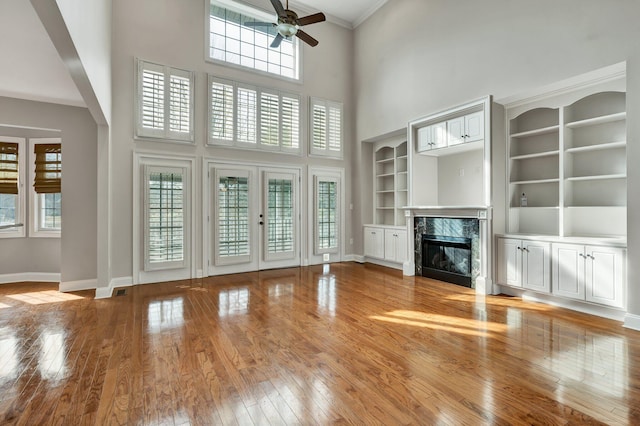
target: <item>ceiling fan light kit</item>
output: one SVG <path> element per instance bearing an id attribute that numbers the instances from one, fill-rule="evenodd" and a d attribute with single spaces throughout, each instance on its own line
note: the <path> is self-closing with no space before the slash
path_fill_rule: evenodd
<path id="1" fill-rule="evenodd" d="M 299 27 L 325 21 L 327 17 L 322 13 L 316 13 L 299 19 L 296 13 L 288 8 L 288 0 L 286 2 L 286 9 L 282 4 L 280 0 L 270 0 L 278 16 L 277 23 L 261 22 L 246 22 L 244 26 L 249 26 L 256 27 L 260 26 L 275 27 L 278 33 L 271 44 L 271 48 L 278 48 L 283 38 L 289 39 L 295 35 L 304 42 L 312 46 L 316 46 L 319 42 L 308 34 L 300 29 Z"/>

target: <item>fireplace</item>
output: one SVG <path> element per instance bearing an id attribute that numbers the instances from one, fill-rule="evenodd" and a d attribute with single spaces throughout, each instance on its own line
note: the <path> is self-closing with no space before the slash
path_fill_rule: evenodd
<path id="1" fill-rule="evenodd" d="M 422 276 L 436 279 L 472 288 L 472 242 L 471 238 L 447 236 L 429 235 L 422 235 Z"/>

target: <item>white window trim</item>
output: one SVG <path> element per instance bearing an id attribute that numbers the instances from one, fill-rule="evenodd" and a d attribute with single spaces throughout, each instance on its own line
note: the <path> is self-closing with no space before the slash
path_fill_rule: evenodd
<path id="1" fill-rule="evenodd" d="M 196 210 L 193 206 L 194 183 L 196 182 L 196 159 L 191 157 L 181 157 L 169 154 L 139 151 L 134 153 L 133 174 L 133 285 L 140 284 L 193 278 L 203 276 L 196 269 L 196 237 L 195 233 L 196 223 Z M 144 250 L 145 240 L 145 208 L 144 204 L 145 190 L 145 166 L 151 166 L 171 168 L 185 168 L 185 179 L 184 183 L 185 199 L 183 206 L 184 210 L 185 260 L 183 268 L 145 270 L 145 254 Z"/>
<path id="2" fill-rule="evenodd" d="M 344 109 L 342 103 L 311 97 L 309 103 L 309 152 L 311 156 L 326 157 L 339 159 L 343 159 L 344 145 Z M 321 149 L 314 147 L 313 133 L 314 121 L 313 112 L 315 104 L 316 105 L 324 107 L 327 111 L 326 135 L 327 133 L 326 147 Z M 329 118 L 329 109 L 338 109 L 340 113 L 340 131 L 339 135 L 340 139 L 340 150 L 334 150 L 330 149 L 331 143 L 330 145 L 329 136 L 332 132 L 331 125 Z"/>
<path id="3" fill-rule="evenodd" d="M 301 96 L 294 93 L 256 86 L 235 81 L 216 77 L 212 75 L 208 75 L 207 97 L 208 101 L 207 132 L 208 136 L 208 146 L 224 146 L 266 152 L 276 152 L 297 155 L 302 155 L 302 131 L 303 125 L 304 107 Z M 212 117 L 212 92 L 211 88 L 214 83 L 226 85 L 233 87 L 233 97 L 232 140 L 216 138 L 212 137 L 211 119 Z M 246 142 L 238 140 L 238 98 L 237 93 L 239 88 L 255 91 L 256 95 L 256 134 L 255 143 Z M 267 145 L 261 143 L 261 132 L 262 120 L 260 104 L 262 93 L 277 95 L 279 100 L 279 114 L 278 118 L 279 142 L 277 146 Z M 298 146 L 295 148 L 284 147 L 282 137 L 283 98 L 298 99 Z"/>
<path id="4" fill-rule="evenodd" d="M 190 143 L 195 143 L 194 118 L 194 113 L 195 104 L 194 100 L 195 82 L 195 73 L 191 71 L 175 68 L 155 63 L 137 59 L 136 92 L 135 103 L 136 118 L 135 137 L 138 139 L 152 139 L 171 142 Z M 142 126 L 143 107 L 142 98 L 143 93 L 142 76 L 145 69 L 158 72 L 164 74 L 164 125 L 163 129 L 149 129 Z M 189 98 L 189 132 L 179 132 L 171 131 L 169 126 L 170 116 L 170 76 L 176 76 L 188 79 L 190 91 Z"/>
<path id="5" fill-rule="evenodd" d="M 27 175 L 26 170 L 27 142 L 25 138 L 8 137 L 2 136 L 0 139 L 5 142 L 18 143 L 18 168 L 19 172 L 18 179 L 18 200 L 17 205 L 18 213 L 16 216 L 16 225 L 22 224 L 22 226 L 0 230 L 0 238 L 24 238 L 26 235 L 26 197 L 27 188 L 25 186 Z"/>
<path id="6" fill-rule="evenodd" d="M 296 36 L 293 40 L 297 63 L 297 78 L 292 78 L 269 72 L 228 62 L 215 59 L 210 56 L 210 35 L 211 31 L 210 24 L 210 12 L 211 0 L 206 0 L 204 17 L 205 22 L 204 45 L 204 57 L 206 62 L 231 68 L 250 72 L 264 76 L 298 84 L 303 84 L 303 51 L 302 44 Z M 265 22 L 271 22 L 276 20 L 276 15 L 274 11 L 266 11 L 257 7 L 232 0 L 215 0 L 223 7 Z"/>
<path id="7" fill-rule="evenodd" d="M 346 226 L 346 213 L 345 209 L 346 203 L 345 172 L 344 168 L 326 167 L 309 167 L 307 183 L 308 193 L 308 213 L 307 224 L 308 264 L 319 264 L 325 262 L 322 255 L 329 254 L 330 262 L 338 262 L 344 260 L 345 256 Z M 326 252 L 323 250 L 316 250 L 317 246 L 316 233 L 316 225 L 315 221 L 316 217 L 316 183 L 318 179 L 326 180 L 339 179 L 338 188 L 339 192 L 338 203 L 338 248 L 332 252 Z"/>
<path id="8" fill-rule="evenodd" d="M 61 138 L 31 138 L 28 145 L 29 155 L 29 196 L 30 203 L 29 204 L 29 237 L 40 238 L 60 238 L 61 234 L 61 229 L 56 230 L 52 229 L 40 229 L 40 194 L 36 193 L 33 185 L 35 181 L 35 159 L 34 148 L 36 144 L 51 143 L 61 143 Z"/>

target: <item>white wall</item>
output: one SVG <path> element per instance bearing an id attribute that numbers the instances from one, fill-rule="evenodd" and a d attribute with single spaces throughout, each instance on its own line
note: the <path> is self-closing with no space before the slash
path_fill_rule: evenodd
<path id="1" fill-rule="evenodd" d="M 546 85 L 615 63 L 627 60 L 628 164 L 628 251 L 630 260 L 640 257 L 640 221 L 635 219 L 640 216 L 640 172 L 634 165 L 640 161 L 640 147 L 636 142 L 640 134 L 640 97 L 640 45 L 636 42 L 640 37 L 640 27 L 637 23 L 640 5 L 636 0 L 620 0 L 613 2 L 598 0 L 543 0 L 532 2 L 501 0 L 472 1 L 422 0 L 393 0 L 355 30 L 355 74 L 356 140 L 362 140 L 403 127 L 409 120 L 490 94 L 498 99 Z M 629 297 L 629 312 L 640 319 L 640 267 L 631 260 L 628 265 Z M 354 229 L 363 222 L 355 220 Z M 504 209 L 504 205 L 495 205 L 495 209 Z"/>
<path id="2" fill-rule="evenodd" d="M 8 266 L 4 261 L 0 264 L 0 273 L 37 272 L 60 272 L 63 282 L 94 280 L 96 276 L 97 243 L 96 232 L 97 199 L 96 194 L 96 150 L 97 130 L 95 122 L 87 109 L 75 107 L 0 97 L 0 115 L 3 125 L 59 130 L 62 138 L 63 161 L 62 184 L 62 210 L 63 226 L 61 238 L 35 242 L 25 241 L 30 239 L 12 239 L 0 240 L 0 249 L 3 259 L 14 259 L 16 263 Z M 13 257 L 16 253 L 24 253 L 31 249 L 36 251 L 28 254 L 33 256 L 44 255 L 51 249 L 51 258 L 44 261 L 18 260 Z M 56 252 L 55 245 L 60 248 Z"/>
<path id="3" fill-rule="evenodd" d="M 166 152 L 203 158 L 238 160 L 278 164 L 346 167 L 352 161 L 351 146 L 353 142 L 353 106 L 351 101 L 353 44 L 351 31 L 330 23 L 309 25 L 308 32 L 321 42 L 314 48 L 303 46 L 303 81 L 299 83 L 274 78 L 205 61 L 205 1 L 157 0 L 113 0 L 113 58 L 113 106 L 112 129 L 114 174 L 112 184 L 113 191 L 112 272 L 114 278 L 131 276 L 133 268 L 132 261 L 132 160 L 134 150 Z M 207 72 L 217 76 L 298 93 L 305 99 L 310 95 L 344 103 L 344 121 L 345 161 L 317 159 L 271 153 L 261 153 L 206 147 Z M 135 57 L 196 72 L 195 127 L 196 142 L 194 146 L 134 139 Z M 195 224 L 198 237 L 196 258 L 198 262 L 197 268 L 201 269 L 202 226 L 200 222 Z M 195 210 L 201 213 L 201 189 L 198 182 Z M 258 1 L 260 7 L 268 11 L 273 10 L 269 1 Z M 351 203 L 350 184 L 348 180 L 346 204 Z M 306 190 L 303 192 L 302 206 L 307 206 Z M 305 132 L 302 143 L 308 145 L 308 136 Z M 352 253 L 350 246 L 345 246 L 346 254 Z M 345 220 L 351 222 L 350 214 Z"/>
<path id="4" fill-rule="evenodd" d="M 442 156 L 438 157 L 438 176 L 437 180 L 438 188 L 438 201 L 437 205 L 448 206 L 473 205 L 477 206 L 484 205 L 483 170 L 484 154 L 482 150 L 475 150 L 452 155 Z"/>

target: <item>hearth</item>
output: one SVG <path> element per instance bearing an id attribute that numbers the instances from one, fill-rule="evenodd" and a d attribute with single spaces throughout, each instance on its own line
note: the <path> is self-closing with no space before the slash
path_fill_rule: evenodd
<path id="1" fill-rule="evenodd" d="M 422 276 L 436 279 L 472 288 L 472 238 L 432 235 L 422 234 Z"/>

